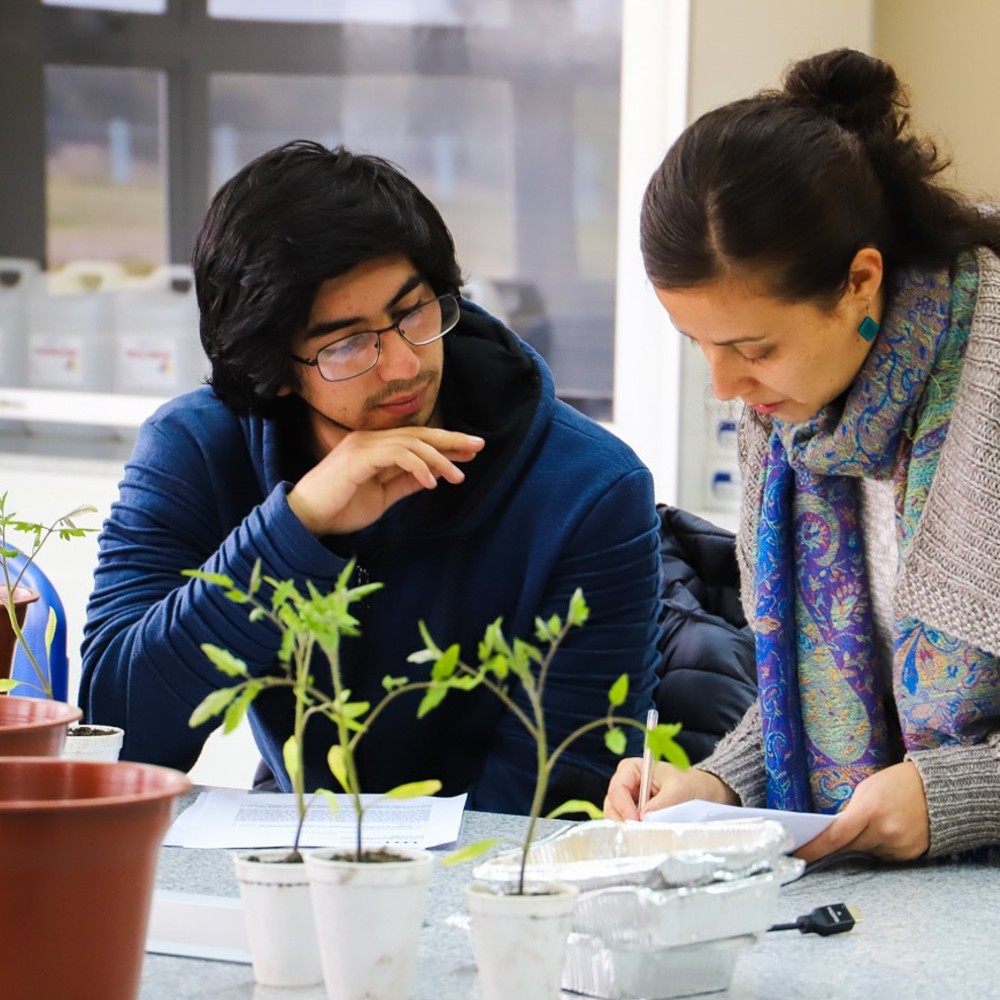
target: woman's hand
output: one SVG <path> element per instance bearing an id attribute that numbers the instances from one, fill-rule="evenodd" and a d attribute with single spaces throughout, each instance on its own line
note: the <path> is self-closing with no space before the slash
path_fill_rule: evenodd
<path id="1" fill-rule="evenodd" d="M 651 796 L 642 814 L 685 801 L 696 799 L 728 804 L 740 804 L 737 795 L 716 776 L 696 768 L 683 771 L 668 763 L 660 762 L 654 765 L 651 782 Z M 641 817 L 637 806 L 641 776 L 642 758 L 628 758 L 620 762 L 611 780 L 604 802 L 604 815 L 611 819 L 622 820 L 636 820 Z"/>
<path id="2" fill-rule="evenodd" d="M 797 856 L 809 862 L 839 851 L 863 851 L 888 860 L 905 861 L 919 857 L 927 851 L 930 843 L 929 817 L 922 780 L 913 762 L 903 762 L 884 769 L 861 781 L 842 810 L 824 831 L 796 852 Z"/>

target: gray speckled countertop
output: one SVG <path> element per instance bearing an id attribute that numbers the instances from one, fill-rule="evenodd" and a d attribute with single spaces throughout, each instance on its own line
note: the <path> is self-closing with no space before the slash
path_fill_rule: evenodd
<path id="1" fill-rule="evenodd" d="M 739 954 L 730 990 L 710 996 L 738 1000 L 807 1000 L 864 998 L 868 1000 L 938 1000 L 942 997 L 1000 998 L 1000 950 L 996 945 L 1000 905 L 1000 863 L 921 863 L 896 867 L 846 863 L 811 874 L 782 888 L 776 920 L 784 923 L 825 903 L 846 902 L 863 917 L 851 932 L 827 938 L 790 931 L 771 933 Z M 474 964 L 465 926 L 463 891 L 471 876 L 471 864 L 452 868 L 437 867 L 433 878 L 411 1000 L 474 1000 L 479 997 Z M 249 965 L 146 954 L 140 1000 L 185 1000 L 191 998 L 274 1000 L 325 1000 L 323 988 L 285 990 L 256 986 Z M 163 848 L 157 882 L 160 889 L 238 896 L 229 852 Z M 525 825 L 522 817 L 467 812 L 463 821 L 462 842 L 490 836 L 515 840 Z"/>

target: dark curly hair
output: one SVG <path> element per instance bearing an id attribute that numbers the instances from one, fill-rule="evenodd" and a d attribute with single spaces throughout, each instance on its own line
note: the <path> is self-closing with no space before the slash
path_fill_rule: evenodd
<path id="1" fill-rule="evenodd" d="M 958 251 L 982 244 L 1000 252 L 1000 217 L 940 184 L 939 175 L 948 165 L 930 140 L 910 134 L 907 96 L 891 65 L 858 51 L 841 48 L 797 62 L 785 73 L 782 90 L 762 92 L 708 112 L 684 130 L 648 183 L 641 212 L 641 247 L 647 274 L 654 285 L 663 289 L 694 287 L 735 272 L 763 277 L 768 292 L 786 301 L 813 301 L 830 308 L 846 288 L 850 263 L 859 249 L 872 246 L 881 252 L 887 267 L 949 265 Z"/>
<path id="2" fill-rule="evenodd" d="M 297 384 L 298 375 L 289 357 L 290 338 L 306 324 L 318 286 L 363 262 L 394 254 L 405 254 L 437 294 L 456 293 L 463 283 L 452 236 L 436 208 L 396 166 L 375 156 L 354 154 L 343 147 L 331 149 L 307 140 L 296 140 L 271 150 L 251 161 L 217 191 L 205 217 L 192 255 L 199 307 L 201 341 L 211 363 L 210 381 L 217 395 L 236 413 L 272 414 L 281 386 Z"/>

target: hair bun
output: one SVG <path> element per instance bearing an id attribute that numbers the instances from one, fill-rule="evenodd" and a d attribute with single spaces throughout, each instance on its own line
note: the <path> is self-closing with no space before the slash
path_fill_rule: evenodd
<path id="1" fill-rule="evenodd" d="M 877 58 L 855 50 L 843 48 L 804 59 L 792 65 L 785 73 L 783 87 L 785 95 L 807 102 L 818 111 L 828 114 L 846 128 L 862 133 L 896 122 L 896 111 L 906 106 L 900 82 L 892 66 Z"/>

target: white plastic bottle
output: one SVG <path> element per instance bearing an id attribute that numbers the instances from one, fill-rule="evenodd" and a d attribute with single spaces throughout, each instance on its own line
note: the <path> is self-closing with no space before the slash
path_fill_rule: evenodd
<path id="1" fill-rule="evenodd" d="M 32 286 L 28 304 L 28 360 L 27 383 L 31 388 L 97 393 L 110 391 L 112 386 L 112 314 L 110 292 L 122 269 L 99 262 L 89 269 L 81 262 L 44 276 Z M 81 423 L 29 422 L 29 432 L 41 438 L 84 438 L 95 441 L 113 439 L 113 428 L 80 421 Z"/>
<path id="2" fill-rule="evenodd" d="M 157 269 L 144 281 L 119 288 L 114 294 L 114 365 L 113 388 L 115 392 L 170 398 L 197 387 L 206 377 L 208 366 L 199 338 L 199 317 L 191 268 L 184 265 L 171 265 Z M 126 440 L 134 437 L 135 428 L 119 428 L 118 435 Z"/>
<path id="3" fill-rule="evenodd" d="M 0 386 L 22 388 L 26 385 L 27 365 L 27 308 L 30 291 L 40 272 L 39 264 L 31 259 L 0 257 Z M 24 431 L 24 422 L 5 419 L 4 413 L 0 410 L 0 435 L 21 435 Z"/>

